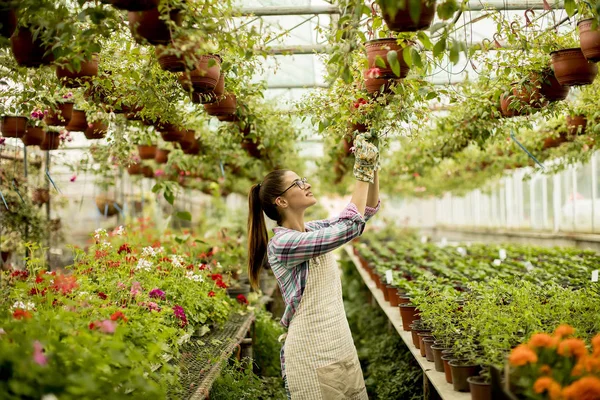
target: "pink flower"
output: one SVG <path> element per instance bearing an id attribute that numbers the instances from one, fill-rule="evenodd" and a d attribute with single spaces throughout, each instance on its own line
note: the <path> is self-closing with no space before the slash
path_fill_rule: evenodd
<path id="1" fill-rule="evenodd" d="M 4 145 L 6 140 L 4 137 L 0 137 L 0 146 Z"/>
<path id="2" fill-rule="evenodd" d="M 73 93 L 71 92 L 69 92 L 61 97 L 64 99 L 68 99 L 72 97 L 73 97 Z"/>
<path id="3" fill-rule="evenodd" d="M 132 285 L 130 292 L 131 296 L 135 297 L 141 290 L 141 284 L 138 282 L 133 282 Z"/>
<path id="4" fill-rule="evenodd" d="M 381 72 L 380 68 L 374 67 L 367 70 L 367 77 L 372 79 L 375 78 L 379 78 L 381 74 Z"/>
<path id="5" fill-rule="evenodd" d="M 116 331 L 117 323 L 117 322 L 110 320 L 102 320 L 98 325 L 100 331 L 104 333 L 107 333 L 112 334 Z"/>
<path id="6" fill-rule="evenodd" d="M 75 181 L 77 177 L 78 176 L 74 175 L 70 178 L 70 182 L 75 182 Z"/>
<path id="7" fill-rule="evenodd" d="M 88 123 L 88 128 L 93 128 L 93 124 L 92 123 Z"/>
<path id="8" fill-rule="evenodd" d="M 40 342 L 36 340 L 33 344 L 34 351 L 33 354 L 33 358 L 34 362 L 41 366 L 43 366 L 47 365 L 47 358 L 44 354 L 43 346 Z"/>
<path id="9" fill-rule="evenodd" d="M 164 175 L 164 170 L 161 169 L 157 169 L 155 172 L 155 176 L 158 177 L 160 177 Z"/>
<path id="10" fill-rule="evenodd" d="M 158 313 L 161 309 L 158 305 L 157 303 L 153 302 L 148 302 L 147 306 L 150 311 L 158 311 Z"/>
<path id="11" fill-rule="evenodd" d="M 121 282 L 118 282 L 117 285 L 118 288 L 121 289 L 125 289 L 126 287 L 126 285 Z"/>
<path id="12" fill-rule="evenodd" d="M 166 297 L 165 292 L 157 288 L 153 289 L 149 292 L 149 294 L 150 298 L 154 298 L 158 299 L 165 300 Z"/>

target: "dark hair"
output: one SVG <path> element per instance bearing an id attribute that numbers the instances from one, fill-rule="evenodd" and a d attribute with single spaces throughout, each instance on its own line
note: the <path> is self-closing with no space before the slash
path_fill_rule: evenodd
<path id="1" fill-rule="evenodd" d="M 284 177 L 288 170 L 276 170 L 271 172 L 264 178 L 263 182 L 252 186 L 249 193 L 248 236 L 248 275 L 251 283 L 254 288 L 258 287 L 259 279 L 259 275 L 261 271 L 267 255 L 268 234 L 264 217 L 263 212 L 271 219 L 282 225 L 281 216 L 275 204 L 275 200 L 283 190 L 284 182 Z"/>

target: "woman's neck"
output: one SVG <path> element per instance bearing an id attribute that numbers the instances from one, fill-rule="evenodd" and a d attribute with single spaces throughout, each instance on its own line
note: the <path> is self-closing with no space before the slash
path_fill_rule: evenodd
<path id="1" fill-rule="evenodd" d="M 304 218 L 304 214 L 302 211 L 302 213 L 294 215 L 287 215 L 285 219 L 282 224 L 283 227 L 294 230 L 298 231 L 303 232 L 305 231 Z"/>

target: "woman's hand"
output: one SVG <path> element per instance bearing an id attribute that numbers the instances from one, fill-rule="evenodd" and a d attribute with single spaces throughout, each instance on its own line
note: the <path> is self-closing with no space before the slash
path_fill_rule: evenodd
<path id="1" fill-rule="evenodd" d="M 370 133 L 361 133 L 355 138 L 354 145 L 355 162 L 353 171 L 354 177 L 358 180 L 371 183 L 374 183 L 374 174 L 379 162 L 379 152 L 377 146 L 372 141 L 374 136 L 377 140 L 377 136 Z"/>

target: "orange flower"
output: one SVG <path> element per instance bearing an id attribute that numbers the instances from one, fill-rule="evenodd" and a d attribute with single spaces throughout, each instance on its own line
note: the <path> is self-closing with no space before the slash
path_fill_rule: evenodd
<path id="1" fill-rule="evenodd" d="M 13 318 L 20 320 L 21 319 L 28 319 L 32 318 L 32 314 L 28 311 L 24 310 L 20 308 L 17 308 L 13 313 Z"/>
<path id="2" fill-rule="evenodd" d="M 597 334 L 592 340 L 593 352 L 593 356 L 596 357 L 600 357 L 600 334 Z"/>
<path id="3" fill-rule="evenodd" d="M 538 361 L 538 358 L 535 352 L 533 352 L 526 344 L 522 344 L 513 349 L 510 355 L 509 360 L 510 364 L 514 366 L 522 366 L 528 363 L 534 363 Z"/>
<path id="4" fill-rule="evenodd" d="M 529 346 L 532 347 L 552 347 L 556 345 L 556 339 L 549 335 L 550 334 L 542 333 L 533 334 L 529 342 Z"/>
<path id="5" fill-rule="evenodd" d="M 566 400 L 596 400 L 600 399 L 600 379 L 596 377 L 592 376 L 587 376 L 582 378 L 570 385 L 565 388 L 562 392 L 563 395 Z"/>
<path id="6" fill-rule="evenodd" d="M 540 367 L 539 372 L 542 375 L 551 375 L 551 373 L 552 371 L 550 366 L 546 364 L 545 364 Z"/>
<path id="7" fill-rule="evenodd" d="M 568 336 L 574 334 L 575 330 L 574 328 L 566 324 L 562 324 L 555 329 L 554 335 L 562 338 L 563 337 Z"/>
<path id="8" fill-rule="evenodd" d="M 559 383 L 555 381 L 550 377 L 540 377 L 535 381 L 533 388 L 534 392 L 540 394 L 546 392 L 548 392 L 550 399 L 557 400 L 561 398 L 561 393 L 562 389 Z"/>
<path id="9" fill-rule="evenodd" d="M 573 368 L 570 375 L 574 377 L 582 375 L 587 371 L 587 356 L 580 358 L 577 363 Z"/>
<path id="10" fill-rule="evenodd" d="M 587 349 L 584 342 L 580 339 L 574 338 L 569 338 L 564 340 L 559 344 L 557 352 L 561 355 L 566 357 L 575 356 L 579 358 L 587 356 Z"/>
<path id="11" fill-rule="evenodd" d="M 124 314 L 121 311 L 117 311 L 111 315 L 110 318 L 112 321 L 116 321 L 120 318 L 123 322 L 127 322 L 128 320 Z"/>
<path id="12" fill-rule="evenodd" d="M 596 373 L 600 372 L 600 358 L 590 357 L 586 357 L 584 363 L 585 361 L 585 369 L 590 372 L 592 373 L 596 372 Z"/>

